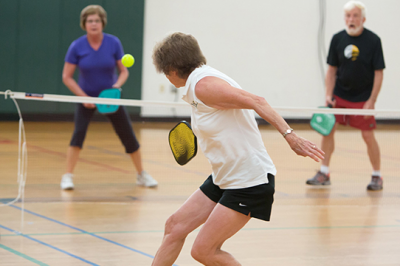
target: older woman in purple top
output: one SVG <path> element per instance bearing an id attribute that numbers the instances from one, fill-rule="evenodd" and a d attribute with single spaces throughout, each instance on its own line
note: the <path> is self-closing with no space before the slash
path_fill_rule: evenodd
<path id="1" fill-rule="evenodd" d="M 107 22 L 107 16 L 105 11 L 100 5 L 89 5 L 82 10 L 80 20 L 80 27 L 88 33 L 72 42 L 65 58 L 65 62 L 62 76 L 64 84 L 77 96 L 86 96 L 97 97 L 102 90 L 110 88 L 120 88 L 126 81 L 129 75 L 128 70 L 122 65 L 121 60 L 124 53 L 121 43 L 117 37 L 102 32 Z M 158 185 L 157 181 L 152 178 L 148 173 L 143 170 L 139 148 L 139 144 L 135 136 L 132 128 L 130 119 L 124 107 L 120 107 L 115 113 L 107 115 L 125 148 L 127 154 L 129 154 L 138 173 L 137 178 L 137 184 L 148 187 L 154 187 Z M 62 177 L 61 188 L 65 190 L 69 190 L 74 188 L 73 179 L 73 171 L 78 160 L 80 151 L 83 145 L 89 123 L 96 109 L 95 104 L 87 103 L 77 105 L 75 113 L 75 128 L 67 155 L 67 163 L 66 172 Z M 79 79 L 77 83 L 73 78 L 73 75 L 77 67 L 79 70 Z M 120 74 L 117 74 L 116 68 Z"/>

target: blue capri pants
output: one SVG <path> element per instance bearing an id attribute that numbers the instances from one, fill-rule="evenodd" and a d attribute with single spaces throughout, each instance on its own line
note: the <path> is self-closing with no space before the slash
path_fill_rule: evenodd
<path id="1" fill-rule="evenodd" d="M 124 107 L 120 106 L 118 110 L 114 113 L 105 115 L 111 122 L 114 129 L 121 141 L 125 148 L 126 153 L 132 153 L 138 150 L 140 146 L 134 133 L 132 128 L 131 121 Z M 82 148 L 83 144 L 90 121 L 94 114 L 97 108 L 90 109 L 83 106 L 83 104 L 77 104 L 74 117 L 75 127 L 73 135 L 71 140 L 70 145 L 71 146 Z"/>

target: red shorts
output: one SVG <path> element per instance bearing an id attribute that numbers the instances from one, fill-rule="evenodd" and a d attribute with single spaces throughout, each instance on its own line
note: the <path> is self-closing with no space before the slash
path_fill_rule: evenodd
<path id="1" fill-rule="evenodd" d="M 367 116 L 369 117 L 357 115 L 336 115 L 335 113 L 336 122 L 342 125 L 349 125 L 352 127 L 362 130 L 372 130 L 376 128 L 376 121 L 374 117 L 375 116 Z M 337 96 L 334 96 L 336 103 L 335 108 L 346 108 L 359 109 L 363 109 L 365 102 L 351 102 L 343 99 Z"/>

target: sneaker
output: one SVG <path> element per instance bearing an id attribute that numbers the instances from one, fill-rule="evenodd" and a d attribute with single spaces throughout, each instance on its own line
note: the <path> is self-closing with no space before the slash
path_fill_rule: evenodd
<path id="1" fill-rule="evenodd" d="M 137 175 L 137 180 L 136 184 L 140 186 L 149 187 L 156 187 L 158 184 L 158 182 L 149 174 L 145 171 L 142 171 L 142 173 Z"/>
<path id="2" fill-rule="evenodd" d="M 73 174 L 69 173 L 67 173 L 63 175 L 62 178 L 60 186 L 61 186 L 61 189 L 66 190 L 72 190 L 74 189 L 73 178 Z"/>
<path id="3" fill-rule="evenodd" d="M 372 176 L 371 182 L 368 184 L 367 189 L 368 190 L 374 191 L 378 190 L 382 190 L 383 188 L 383 179 L 379 176 Z"/>
<path id="4" fill-rule="evenodd" d="M 306 183 L 306 184 L 311 185 L 331 185 L 330 178 L 329 174 L 327 175 L 319 171 L 318 171 L 316 175 L 312 178 L 307 180 Z"/>

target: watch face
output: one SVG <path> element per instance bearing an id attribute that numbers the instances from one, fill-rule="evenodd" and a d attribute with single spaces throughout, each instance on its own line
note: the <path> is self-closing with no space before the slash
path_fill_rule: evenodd
<path id="1" fill-rule="evenodd" d="M 288 128 L 285 132 L 284 134 L 283 132 L 283 137 L 287 137 L 285 136 L 289 134 L 294 130 L 291 128 L 289 130 Z"/>

